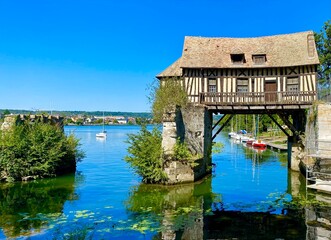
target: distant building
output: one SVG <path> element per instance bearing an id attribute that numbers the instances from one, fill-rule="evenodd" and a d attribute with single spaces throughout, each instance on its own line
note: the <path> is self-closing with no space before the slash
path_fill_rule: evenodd
<path id="1" fill-rule="evenodd" d="M 127 124 L 128 121 L 125 119 L 117 119 L 118 124 Z"/>

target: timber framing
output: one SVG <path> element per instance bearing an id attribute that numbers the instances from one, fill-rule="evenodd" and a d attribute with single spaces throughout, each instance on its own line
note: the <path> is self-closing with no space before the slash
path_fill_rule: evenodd
<path id="1" fill-rule="evenodd" d="M 319 62 L 312 30 L 298 33 L 252 38 L 220 38 L 186 37 L 184 43 L 182 56 L 156 77 L 161 81 L 165 81 L 170 78 L 179 79 L 188 96 L 189 102 L 205 106 L 214 113 L 260 113 L 296 110 L 308 108 L 317 98 L 317 67 Z"/>

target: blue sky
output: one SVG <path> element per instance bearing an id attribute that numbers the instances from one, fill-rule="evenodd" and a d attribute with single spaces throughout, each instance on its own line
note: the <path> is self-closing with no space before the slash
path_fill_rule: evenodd
<path id="1" fill-rule="evenodd" d="M 325 21 L 331 19 L 331 0 L 308 1 L 304 0 L 266 0 L 262 1 L 252 0 L 139 0 L 24 0 L 0 0 L 0 109 L 80 110 L 129 111 L 139 112 L 151 110 L 147 98 L 147 86 L 153 82 L 155 76 L 162 71 L 180 56 L 185 36 L 226 37 L 250 37 L 289 33 L 311 30 L 319 32 Z"/>

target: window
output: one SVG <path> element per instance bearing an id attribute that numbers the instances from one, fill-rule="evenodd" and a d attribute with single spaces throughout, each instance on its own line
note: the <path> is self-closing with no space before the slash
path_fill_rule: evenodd
<path id="1" fill-rule="evenodd" d="M 248 79 L 246 78 L 238 78 L 237 81 L 237 92 L 239 93 L 248 92 Z"/>
<path id="2" fill-rule="evenodd" d="M 259 55 L 252 55 L 252 57 L 254 64 L 258 65 L 262 65 L 266 63 L 266 56 L 265 54 L 261 54 Z"/>
<path id="3" fill-rule="evenodd" d="M 217 87 L 216 83 L 216 79 L 215 78 L 211 78 L 209 79 L 208 80 L 208 92 L 214 92 L 214 94 L 217 90 L 216 85 Z"/>
<path id="4" fill-rule="evenodd" d="M 292 92 L 300 91 L 299 90 L 299 79 L 296 75 L 296 77 L 288 77 L 287 80 L 287 91 Z"/>
<path id="5" fill-rule="evenodd" d="M 245 58 L 244 54 L 231 54 L 231 60 L 233 64 L 242 64 L 246 62 L 245 59 Z"/>

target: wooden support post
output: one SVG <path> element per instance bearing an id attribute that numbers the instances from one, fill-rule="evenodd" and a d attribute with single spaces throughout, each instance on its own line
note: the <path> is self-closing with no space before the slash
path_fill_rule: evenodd
<path id="1" fill-rule="evenodd" d="M 288 119 L 288 118 L 289 117 L 284 114 L 278 113 L 278 115 L 289 128 L 293 133 L 293 135 L 297 135 L 297 130 L 293 125 Z"/>
<path id="2" fill-rule="evenodd" d="M 224 114 L 215 124 L 212 128 L 213 131 L 219 123 L 228 115 L 226 114 Z"/>
<path id="3" fill-rule="evenodd" d="M 290 137 L 290 135 L 286 132 L 285 128 L 284 130 L 283 128 L 276 120 L 272 115 L 273 114 L 268 114 L 268 115 L 274 122 L 283 132 L 286 136 L 287 134 L 287 137 Z"/>
<path id="4" fill-rule="evenodd" d="M 214 135 L 213 134 L 212 141 L 216 138 L 216 137 L 222 130 L 225 126 L 232 118 L 234 115 L 235 114 L 231 114 L 230 116 L 225 122 L 218 130 Z"/>

